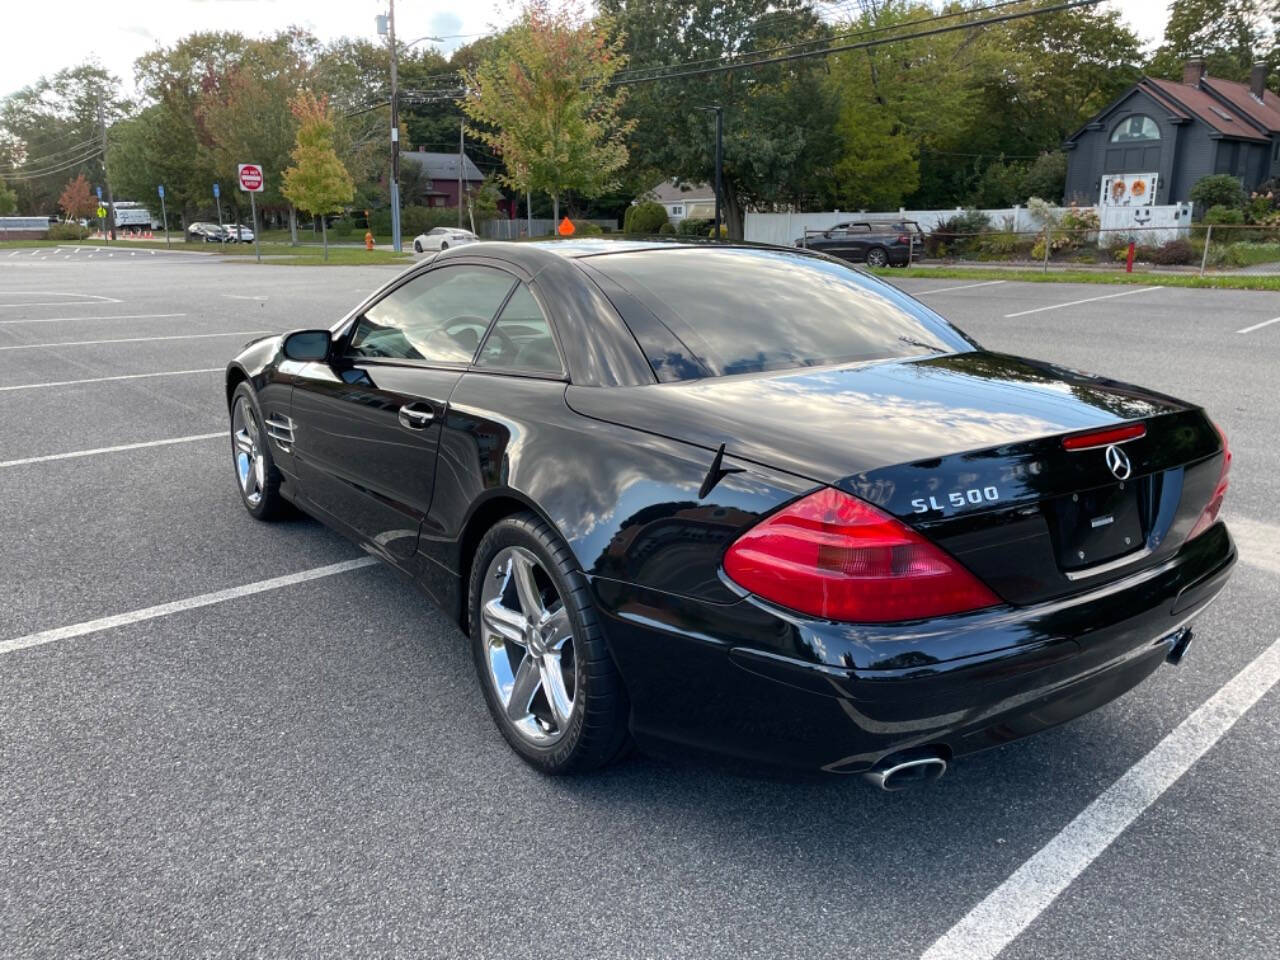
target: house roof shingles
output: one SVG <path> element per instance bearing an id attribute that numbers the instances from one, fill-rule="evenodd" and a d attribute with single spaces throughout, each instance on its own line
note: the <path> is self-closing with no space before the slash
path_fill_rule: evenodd
<path id="1" fill-rule="evenodd" d="M 660 203 L 678 202 L 682 201 L 691 202 L 701 200 L 709 200 L 714 201 L 714 192 L 708 184 L 689 184 L 685 186 L 678 186 L 674 180 L 666 180 L 650 190 L 647 196 Z"/>
<path id="2" fill-rule="evenodd" d="M 1248 112 L 1223 104 L 1210 93 L 1200 87 L 1156 78 L 1145 77 L 1138 83 L 1149 95 L 1153 88 L 1161 100 L 1171 100 L 1221 135 L 1237 139 L 1267 142 L 1268 137 L 1240 114 Z M 1219 84 L 1224 82 L 1215 79 L 1203 78 L 1210 83 Z"/>
<path id="3" fill-rule="evenodd" d="M 1268 89 L 1264 89 L 1262 102 L 1255 98 L 1247 84 L 1205 76 L 1202 82 L 1221 97 L 1230 102 L 1238 111 L 1247 115 L 1258 124 L 1272 133 L 1280 132 L 1280 96 Z"/>
<path id="4" fill-rule="evenodd" d="M 425 163 L 429 177 L 433 180 L 457 181 L 458 176 L 458 153 L 441 153 L 421 151 L 406 151 L 400 154 L 402 162 Z M 464 155 L 463 176 L 465 181 L 474 182 L 483 181 L 484 176 L 468 156 Z"/>

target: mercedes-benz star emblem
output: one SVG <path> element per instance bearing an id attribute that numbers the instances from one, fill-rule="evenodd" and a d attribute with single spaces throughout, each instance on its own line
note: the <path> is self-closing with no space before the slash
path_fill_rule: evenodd
<path id="1" fill-rule="evenodd" d="M 1106 448 L 1105 455 L 1106 464 L 1116 478 L 1123 481 L 1129 478 L 1131 471 L 1131 465 L 1129 459 L 1123 450 L 1113 444 Z"/>

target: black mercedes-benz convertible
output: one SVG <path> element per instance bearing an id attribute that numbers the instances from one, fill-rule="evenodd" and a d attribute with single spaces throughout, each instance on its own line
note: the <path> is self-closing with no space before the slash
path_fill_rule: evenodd
<path id="1" fill-rule="evenodd" d="M 1224 435 L 1197 405 L 1044 362 L 988 352 L 918 301 L 844 263 L 805 251 L 741 246 L 597 241 L 477 244 L 436 255 L 397 276 L 334 325 L 251 342 L 226 369 L 233 463 L 244 506 L 263 521 L 294 505 L 352 538 L 417 583 L 469 634 L 481 688 L 497 725 L 518 755 L 548 774 L 592 769 L 621 756 L 632 742 L 651 752 L 701 751 L 812 770 L 863 774 L 889 790 L 939 776 L 954 757 L 1051 727 L 1111 700 L 1187 650 L 1191 621 L 1222 590 L 1237 555 L 1220 512 L 1231 458 Z"/>

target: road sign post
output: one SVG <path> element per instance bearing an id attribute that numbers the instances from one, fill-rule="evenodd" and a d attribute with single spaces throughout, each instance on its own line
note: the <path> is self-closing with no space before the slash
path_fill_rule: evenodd
<path id="1" fill-rule="evenodd" d="M 103 188 L 98 185 L 95 189 L 98 201 L 97 216 L 102 222 L 104 245 L 109 245 L 109 232 L 106 219 L 106 210 L 102 203 Z"/>
<path id="2" fill-rule="evenodd" d="M 240 189 L 250 194 L 251 210 L 255 248 L 256 262 L 261 263 L 259 239 L 259 227 L 256 217 L 255 193 L 263 191 L 265 178 L 261 167 L 255 164 L 239 164 L 238 169 L 238 177 Z"/>
<path id="3" fill-rule="evenodd" d="M 165 190 L 163 185 L 158 185 L 157 190 L 162 206 L 162 220 L 165 233 L 166 246 L 167 250 L 171 247 L 169 230 L 167 220 L 167 216 L 165 204 Z"/>
<path id="4" fill-rule="evenodd" d="M 219 226 L 219 243 L 225 242 L 225 238 L 220 201 L 220 188 L 219 184 L 215 182 L 212 190 L 217 210 Z"/>

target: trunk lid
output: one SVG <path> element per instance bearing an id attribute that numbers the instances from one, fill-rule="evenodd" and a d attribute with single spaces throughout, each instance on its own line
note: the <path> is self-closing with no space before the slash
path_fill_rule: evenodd
<path id="1" fill-rule="evenodd" d="M 982 351 L 948 355 L 620 388 L 568 388 L 568 404 L 582 414 L 714 449 L 724 442 L 727 455 L 757 462 L 847 490 L 918 528 L 951 552 L 1009 602 L 1028 603 L 1087 590 L 1163 560 L 1181 544 L 1216 483 L 1221 444 L 1212 425 L 1198 408 L 1144 389 L 1049 364 Z M 1066 451 L 1062 436 L 1141 421 L 1146 435 L 1117 445 L 1129 464 L 1123 477 L 1109 466 L 1106 446 Z"/>

